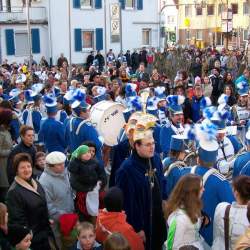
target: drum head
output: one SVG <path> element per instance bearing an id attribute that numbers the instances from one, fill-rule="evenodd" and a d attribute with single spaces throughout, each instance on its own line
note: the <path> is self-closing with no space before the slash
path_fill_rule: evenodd
<path id="1" fill-rule="evenodd" d="M 125 123 L 125 118 L 124 120 L 123 112 L 126 108 L 122 105 L 114 102 L 108 101 L 101 101 L 92 107 L 91 112 L 91 120 L 94 125 L 95 125 L 98 132 L 104 139 L 104 143 L 109 146 L 112 146 L 117 145 L 118 141 L 118 136 Z"/>

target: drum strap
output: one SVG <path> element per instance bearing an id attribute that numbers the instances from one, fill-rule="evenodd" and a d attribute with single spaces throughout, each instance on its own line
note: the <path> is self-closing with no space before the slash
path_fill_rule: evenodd
<path id="1" fill-rule="evenodd" d="M 76 135 L 79 135 L 80 130 L 82 126 L 88 122 L 90 122 L 90 120 L 89 119 L 85 119 L 87 120 L 83 120 L 82 123 L 81 121 L 76 130 Z"/>
<path id="2" fill-rule="evenodd" d="M 212 168 L 208 170 L 202 177 L 203 182 L 203 186 L 205 186 L 206 182 L 211 175 L 217 171 L 216 169 Z M 195 166 L 191 168 L 191 172 L 189 173 L 194 174 L 195 174 L 195 173 L 197 166 Z"/>

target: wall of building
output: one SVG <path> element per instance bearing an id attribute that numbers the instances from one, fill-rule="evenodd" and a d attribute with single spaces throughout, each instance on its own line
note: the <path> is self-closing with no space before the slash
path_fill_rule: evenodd
<path id="1" fill-rule="evenodd" d="M 211 43 L 211 37 L 214 37 L 214 40 L 216 40 L 216 37 L 221 35 L 222 30 L 221 29 L 222 26 L 221 15 L 219 12 L 219 5 L 222 2 L 218 0 L 212 1 L 206 1 L 207 4 L 214 4 L 214 15 L 208 16 L 207 13 L 207 7 L 203 8 L 203 13 L 201 16 L 197 16 L 195 6 L 193 0 L 179 0 L 179 5 L 180 3 L 178 16 L 179 22 L 179 27 L 180 43 L 185 44 L 187 43 L 186 36 L 186 31 L 190 29 L 190 34 L 191 38 L 196 36 L 197 30 L 202 30 L 203 35 L 202 40 L 206 46 Z M 241 39 L 241 45 L 243 42 L 243 30 L 249 29 L 250 21 L 250 14 L 243 14 L 243 3 L 247 1 L 232 1 L 228 0 L 229 8 L 233 2 L 238 4 L 238 14 L 234 14 L 232 22 L 233 24 L 233 29 L 236 30 L 240 27 L 241 28 L 241 32 L 239 36 Z M 185 5 L 189 5 L 192 6 L 192 16 L 185 16 Z M 232 46 L 236 46 L 236 39 L 230 35 L 229 40 Z M 185 26 L 185 20 L 187 17 L 190 21 L 190 27 Z"/>

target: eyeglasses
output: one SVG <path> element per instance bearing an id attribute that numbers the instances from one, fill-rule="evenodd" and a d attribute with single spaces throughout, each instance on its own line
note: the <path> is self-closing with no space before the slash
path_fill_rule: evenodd
<path id="1" fill-rule="evenodd" d="M 155 142 L 153 142 L 154 143 L 141 144 L 142 146 L 147 147 L 151 147 L 155 146 Z"/>

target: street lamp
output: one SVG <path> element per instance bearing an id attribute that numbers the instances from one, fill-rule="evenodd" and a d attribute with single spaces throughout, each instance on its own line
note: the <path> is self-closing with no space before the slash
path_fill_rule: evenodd
<path id="1" fill-rule="evenodd" d="M 32 67 L 32 52 L 31 37 L 30 19 L 30 14 L 29 10 L 30 0 L 26 0 L 26 10 L 27 26 L 28 40 L 29 56 L 29 68 L 31 71 Z"/>

